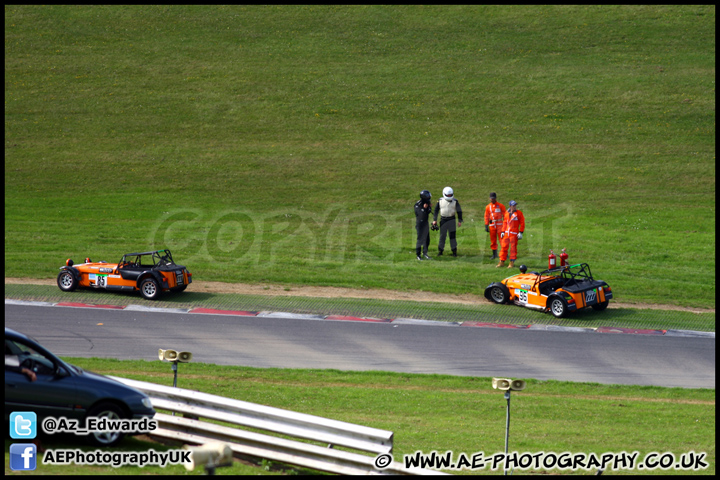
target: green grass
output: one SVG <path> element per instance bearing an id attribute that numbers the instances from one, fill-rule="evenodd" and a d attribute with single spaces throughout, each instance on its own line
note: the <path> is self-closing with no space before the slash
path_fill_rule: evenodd
<path id="1" fill-rule="evenodd" d="M 483 451 L 488 455 L 503 451 L 506 403 L 501 393 L 492 390 L 490 378 L 481 378 L 377 372 L 344 372 L 333 370 L 264 369 L 191 363 L 183 366 L 177 386 L 393 431 L 395 461 L 418 450 L 425 452 L 453 450 L 456 454 Z M 513 394 L 510 439 L 510 451 L 527 452 L 594 452 L 600 455 L 606 452 L 639 451 L 641 456 L 653 451 L 680 454 L 691 450 L 707 453 L 709 468 L 701 473 L 715 474 L 715 390 L 608 385 L 551 381 L 528 380 L 526 391 Z M 108 359 L 66 358 L 72 363 L 93 371 L 167 385 L 173 384 L 169 365 L 160 362 L 126 361 Z M 658 470 L 652 473 L 677 473 Z M 491 473 L 489 469 L 477 473 Z"/>
<path id="2" fill-rule="evenodd" d="M 369 287 L 458 293 L 473 292 L 507 274 L 493 269 L 481 215 L 489 192 L 496 191 L 502 204 L 515 198 L 528 220 L 518 257 L 531 268 L 543 268 L 550 249 L 567 247 L 571 261 L 589 261 L 595 274 L 612 285 L 617 300 L 715 308 L 715 6 L 5 6 L 5 275 L 51 278 L 67 257 L 115 261 L 128 251 L 166 247 L 201 280 Z M 460 258 L 422 263 L 415 261 L 412 205 L 424 187 L 437 198 L 445 185 L 453 186 L 467 220 L 458 231 Z"/>
<path id="3" fill-rule="evenodd" d="M 190 308 L 198 307 L 253 311 L 279 311 L 314 314 L 364 316 L 375 318 L 412 318 L 461 322 L 466 321 L 518 324 L 548 324 L 595 328 L 603 326 L 648 329 L 671 329 L 715 331 L 715 313 L 696 313 L 685 311 L 657 310 L 611 307 L 601 313 L 587 308 L 562 319 L 557 319 L 550 314 L 545 314 L 519 307 L 486 303 L 479 305 L 452 304 L 448 303 L 344 298 L 323 298 L 294 296 L 291 288 L 287 295 L 276 296 L 229 294 L 217 294 L 193 291 L 192 286 L 182 294 L 168 294 L 155 301 L 144 300 L 139 294 L 121 294 L 96 290 L 82 289 L 69 293 L 61 292 L 56 286 L 5 284 L 5 298 L 52 302 L 82 302 L 94 304 L 126 305 L 137 304 L 153 307 Z M 432 294 L 428 293 L 428 300 L 432 300 Z"/>

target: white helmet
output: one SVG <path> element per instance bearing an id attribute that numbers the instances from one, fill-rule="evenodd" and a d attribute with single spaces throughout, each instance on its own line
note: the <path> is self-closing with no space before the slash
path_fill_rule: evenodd
<path id="1" fill-rule="evenodd" d="M 452 188 L 448 186 L 443 189 L 443 196 L 447 201 L 451 201 L 453 198 L 454 193 Z"/>

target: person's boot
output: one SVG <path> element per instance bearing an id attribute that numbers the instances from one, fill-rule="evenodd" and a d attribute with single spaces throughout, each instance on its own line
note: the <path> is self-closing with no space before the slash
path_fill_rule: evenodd
<path id="1" fill-rule="evenodd" d="M 453 257 L 457 257 L 457 249 L 453 249 L 452 251 L 452 255 Z"/>
<path id="2" fill-rule="evenodd" d="M 510 260 L 510 262 L 508 266 L 508 268 L 514 268 L 515 264 L 514 266 L 514 260 Z"/>
<path id="3" fill-rule="evenodd" d="M 438 256 L 442 256 L 443 254 L 443 250 L 438 250 Z"/>
<path id="4" fill-rule="evenodd" d="M 499 258 L 498 255 L 496 248 L 495 250 L 492 250 L 492 255 L 491 260 L 493 260 Z"/>
<path id="5" fill-rule="evenodd" d="M 505 262 L 502 260 L 500 260 L 498 264 L 497 263 L 496 268 L 503 267 Z"/>
<path id="6" fill-rule="evenodd" d="M 422 260 L 421 255 L 420 257 L 421 251 L 421 249 L 419 248 L 416 249 L 416 254 L 417 260 Z"/>

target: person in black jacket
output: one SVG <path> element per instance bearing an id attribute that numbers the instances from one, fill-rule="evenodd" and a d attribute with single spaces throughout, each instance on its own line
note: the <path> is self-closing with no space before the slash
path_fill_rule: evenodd
<path id="1" fill-rule="evenodd" d="M 431 193 L 427 190 L 423 190 L 420 194 L 420 200 L 416 202 L 414 208 L 416 219 L 416 230 L 417 234 L 416 251 L 417 260 L 430 259 L 428 255 L 429 241 L 430 237 L 429 232 L 430 227 L 429 218 L 432 210 L 431 203 Z M 424 250 L 422 258 L 421 256 L 421 249 Z"/>

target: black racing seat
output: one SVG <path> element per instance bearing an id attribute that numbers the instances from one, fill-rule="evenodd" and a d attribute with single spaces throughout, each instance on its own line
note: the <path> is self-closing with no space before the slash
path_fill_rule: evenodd
<path id="1" fill-rule="evenodd" d="M 547 296 L 559 288 L 562 287 L 566 280 L 560 277 L 559 277 L 554 279 L 543 282 L 540 286 L 540 293 Z"/>
<path id="2" fill-rule="evenodd" d="M 145 268 L 139 267 L 135 264 L 126 264 L 118 268 L 119 273 L 124 280 L 137 280 L 138 278 L 144 270 Z"/>

